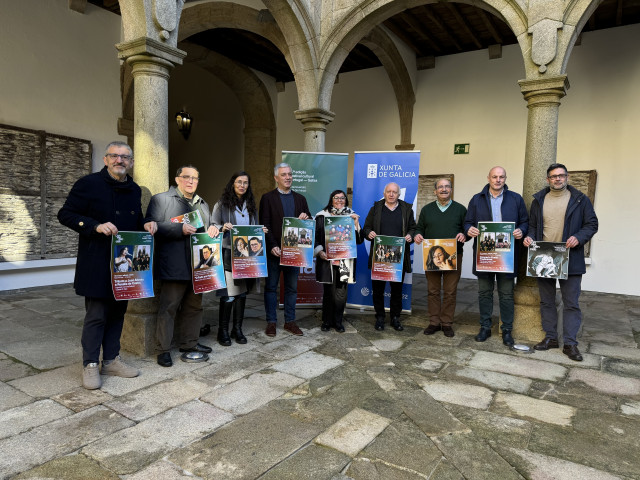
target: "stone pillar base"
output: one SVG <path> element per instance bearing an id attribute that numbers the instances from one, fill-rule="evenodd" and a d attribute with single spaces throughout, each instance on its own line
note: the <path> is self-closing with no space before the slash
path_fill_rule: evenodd
<path id="1" fill-rule="evenodd" d="M 541 327 L 540 310 L 540 301 L 537 286 L 525 285 L 521 284 L 529 282 L 519 282 L 516 286 L 514 292 L 515 307 L 514 314 L 514 328 L 513 335 L 518 343 L 524 341 L 539 343 L 544 337 L 544 332 Z"/>
<path id="2" fill-rule="evenodd" d="M 130 301 L 125 319 L 121 340 L 121 347 L 122 349 L 140 356 L 146 357 L 154 354 L 156 350 L 156 315 L 158 307 L 156 298 Z"/>

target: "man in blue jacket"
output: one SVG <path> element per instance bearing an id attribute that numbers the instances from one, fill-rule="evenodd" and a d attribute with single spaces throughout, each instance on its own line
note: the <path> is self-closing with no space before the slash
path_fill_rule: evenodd
<path id="1" fill-rule="evenodd" d="M 133 153 L 128 144 L 117 141 L 108 144 L 103 159 L 105 165 L 101 171 L 83 177 L 75 183 L 58 215 L 59 222 L 79 233 L 78 251 L 74 282 L 74 287 L 77 294 L 85 297 L 85 315 L 82 333 L 83 367 L 82 384 L 87 389 L 99 389 L 102 385 L 100 374 L 134 378 L 140 371 L 123 363 L 119 355 L 121 335 L 128 301 L 115 301 L 111 283 L 111 237 L 120 231 L 147 231 L 154 235 L 158 225 L 152 221 L 143 224 L 141 201 L 141 189 L 128 174 L 134 164 Z M 103 360 L 101 372 L 99 366 L 101 347 Z"/>
<path id="2" fill-rule="evenodd" d="M 517 272 L 506 273 L 492 272 L 477 272 L 476 263 L 477 238 L 480 232 L 477 226 L 479 222 L 515 222 L 515 228 L 512 233 L 514 238 L 518 240 L 527 234 L 528 228 L 528 216 L 525 203 L 521 195 L 509 190 L 506 184 L 506 172 L 504 168 L 497 166 L 491 169 L 487 178 L 489 182 L 480 193 L 476 194 L 470 201 L 464 223 L 464 229 L 468 236 L 474 237 L 473 251 L 474 255 L 473 273 L 478 277 L 478 285 L 480 320 L 481 328 L 475 340 L 482 343 L 491 336 L 494 284 L 497 283 L 502 331 L 503 344 L 510 347 L 514 345 L 512 334 L 514 311 L 514 282 Z M 514 242 L 514 265 L 518 265 L 519 249 L 519 242 Z"/>
<path id="3" fill-rule="evenodd" d="M 568 171 L 564 165 L 555 163 L 547 168 L 547 181 L 549 186 L 536 193 L 531 205 L 529 233 L 523 243 L 527 248 L 535 241 L 564 242 L 569 251 L 568 279 L 559 281 L 563 302 L 563 353 L 576 362 L 584 360 L 578 349 L 577 335 L 582 321 L 579 303 L 582 276 L 586 271 L 584 256 L 584 246 L 598 230 L 598 220 L 591 202 L 587 196 L 568 184 Z M 559 348 L 557 326 L 557 312 L 555 304 L 556 279 L 538 278 L 541 317 L 545 338 L 533 348 L 537 350 L 547 350 L 551 348 Z"/>

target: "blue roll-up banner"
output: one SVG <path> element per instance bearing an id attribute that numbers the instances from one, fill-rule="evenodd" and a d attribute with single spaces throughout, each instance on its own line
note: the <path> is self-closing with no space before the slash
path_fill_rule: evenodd
<path id="1" fill-rule="evenodd" d="M 391 152 L 354 152 L 353 198 L 353 210 L 361 216 L 360 222 L 363 226 L 365 219 L 374 202 L 383 198 L 384 187 L 389 183 L 393 182 L 398 184 L 400 188 L 400 199 L 412 204 L 415 219 L 419 174 L 420 151 L 395 151 Z M 368 256 L 371 242 L 366 238 L 364 243 L 358 246 L 358 258 L 356 268 L 356 284 L 348 287 L 348 305 L 355 307 L 372 307 L 372 301 L 371 272 L 368 267 Z M 403 311 L 411 312 L 411 294 L 412 274 L 405 274 L 403 289 Z M 385 308 L 389 307 L 390 290 L 388 283 L 385 292 Z M 414 249 L 413 242 L 410 246 L 412 262 Z"/>
<path id="2" fill-rule="evenodd" d="M 331 192 L 338 189 L 347 192 L 348 153 L 304 152 L 282 151 L 282 162 L 288 163 L 292 168 L 293 178 L 292 189 L 305 196 L 312 216 L 314 216 L 326 206 Z M 315 257 L 311 268 L 301 267 L 298 279 L 297 304 L 309 306 L 322 305 L 323 288 L 322 284 L 316 282 L 315 273 Z M 284 303 L 284 289 L 281 281 L 280 296 L 280 304 Z"/>

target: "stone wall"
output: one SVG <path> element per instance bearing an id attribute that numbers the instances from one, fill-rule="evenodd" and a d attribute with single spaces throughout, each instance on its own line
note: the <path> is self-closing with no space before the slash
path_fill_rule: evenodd
<path id="1" fill-rule="evenodd" d="M 0 234 L 0 261 L 12 261 L 74 257 L 77 249 L 77 235 L 58 223 L 56 216 L 74 182 L 90 172 L 92 149 L 90 141 L 0 124 L 0 167 L 4 175 L 0 176 L 0 220 L 2 227 Z"/>

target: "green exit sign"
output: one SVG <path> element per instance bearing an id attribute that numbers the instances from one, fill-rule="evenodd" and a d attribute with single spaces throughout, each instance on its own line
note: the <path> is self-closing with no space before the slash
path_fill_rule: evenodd
<path id="1" fill-rule="evenodd" d="M 469 142 L 465 144 L 455 144 L 454 147 L 454 154 L 469 154 L 470 146 Z"/>

